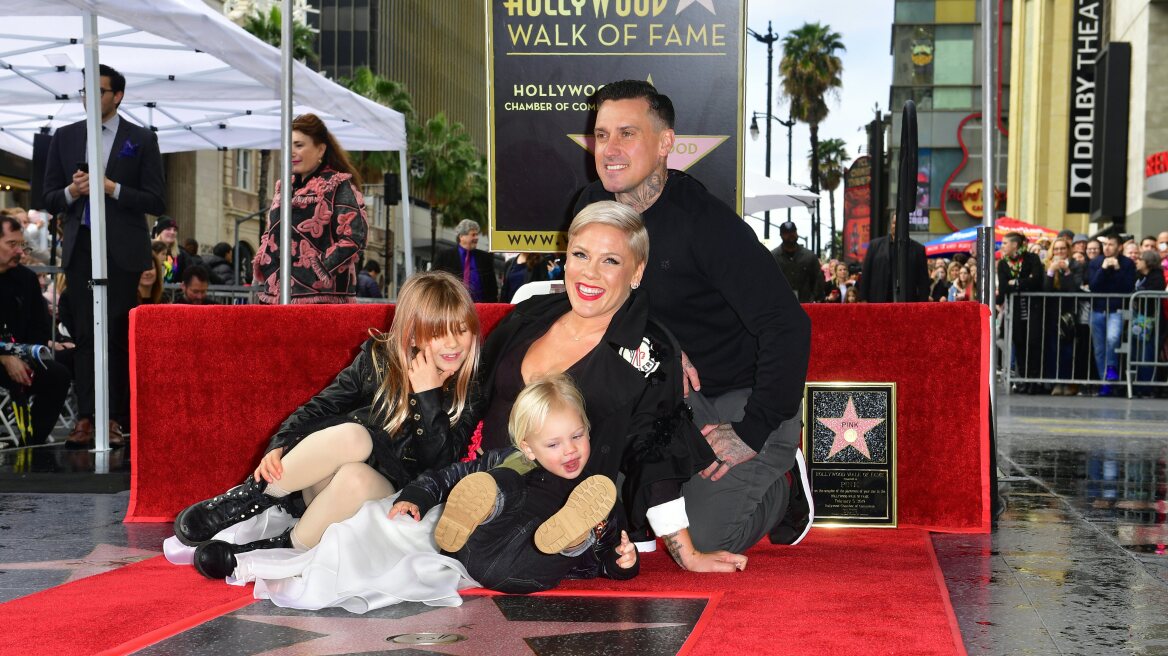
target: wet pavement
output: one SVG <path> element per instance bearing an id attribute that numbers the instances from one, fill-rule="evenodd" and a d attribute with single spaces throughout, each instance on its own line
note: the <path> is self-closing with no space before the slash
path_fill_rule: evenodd
<path id="1" fill-rule="evenodd" d="M 1003 475 L 999 488 L 1006 506 L 993 535 L 934 534 L 933 541 L 969 654 L 1054 655 L 1168 654 L 1168 400 L 998 395 L 998 451 Z M 116 452 L 110 454 L 110 474 L 94 474 L 94 454 L 52 446 L 29 450 L 0 449 L 0 602 L 156 555 L 171 526 L 163 524 L 121 524 L 128 497 L 128 455 Z M 677 622 L 664 616 L 637 620 L 641 622 Z M 280 612 L 248 608 L 246 612 L 277 616 Z"/>
<path id="2" fill-rule="evenodd" d="M 1168 531 L 1166 507 L 1168 447 L 1168 401 L 1100 398 L 998 395 L 998 447 L 1000 467 L 1005 475 L 998 486 L 1006 506 L 992 535 L 933 535 L 933 541 L 969 654 L 1054 655 L 1168 654 Z"/>

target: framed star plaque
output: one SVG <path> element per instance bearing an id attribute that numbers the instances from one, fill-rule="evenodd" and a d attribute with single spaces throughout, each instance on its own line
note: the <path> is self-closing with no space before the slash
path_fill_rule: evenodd
<path id="1" fill-rule="evenodd" d="M 823 383 L 807 383 L 805 388 L 803 446 L 815 507 L 815 524 L 860 527 L 893 527 L 897 526 L 896 423 L 896 383 L 867 383 L 827 382 Z"/>

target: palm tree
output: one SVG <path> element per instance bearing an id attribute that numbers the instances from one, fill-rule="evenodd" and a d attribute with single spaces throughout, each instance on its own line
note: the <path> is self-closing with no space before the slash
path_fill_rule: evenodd
<path id="1" fill-rule="evenodd" d="M 281 46 L 282 30 L 281 12 L 279 6 L 272 6 L 267 14 L 258 11 L 246 17 L 242 24 L 243 29 L 265 42 L 278 48 Z M 307 25 L 293 20 L 293 37 L 292 50 L 293 58 L 314 67 L 320 62 L 316 50 L 316 42 L 317 36 Z"/>
<path id="2" fill-rule="evenodd" d="M 412 96 L 402 83 L 388 79 L 374 73 L 366 65 L 356 69 L 352 78 L 340 78 L 338 83 L 356 93 L 401 113 L 405 116 L 407 136 L 416 135 L 417 128 L 414 123 L 415 119 Z M 395 154 L 385 151 L 376 152 L 368 151 L 353 154 L 353 162 L 366 180 L 379 179 L 384 172 L 398 172 L 399 162 Z"/>
<path id="3" fill-rule="evenodd" d="M 416 135 L 411 135 L 410 156 L 420 160 L 422 173 L 418 180 L 418 194 L 431 205 L 431 259 L 436 258 L 436 232 L 440 216 L 444 225 L 453 225 L 463 218 L 470 218 L 481 221 L 481 215 L 467 215 L 455 214 L 453 210 L 460 212 L 469 212 L 473 205 L 467 196 L 469 179 L 483 160 L 461 122 L 450 122 L 442 111 L 417 127 Z"/>
<path id="4" fill-rule="evenodd" d="M 782 90 L 790 105 L 790 114 L 794 119 L 808 124 L 810 130 L 812 191 L 818 193 L 820 189 L 820 171 L 818 163 L 818 126 L 825 119 L 829 112 L 825 99 L 826 94 L 837 93 L 841 85 L 842 62 L 836 53 L 846 50 L 839 33 L 833 32 L 829 26 L 816 23 L 807 23 L 782 38 L 783 54 L 779 66 L 779 72 L 782 78 Z M 812 233 L 817 237 L 819 228 L 817 219 Z"/>
<path id="5" fill-rule="evenodd" d="M 830 236 L 829 243 L 832 257 L 836 257 L 838 253 L 835 248 L 836 225 L 834 192 L 841 184 L 845 170 L 846 163 L 850 160 L 844 140 L 836 138 L 830 138 L 818 143 L 818 152 L 812 150 L 808 154 L 809 166 L 818 168 L 823 188 L 829 195 L 830 219 Z"/>
<path id="6" fill-rule="evenodd" d="M 282 15 L 278 6 L 272 6 L 267 14 L 258 11 L 246 17 L 241 25 L 243 29 L 268 44 L 280 48 L 282 40 Z M 319 60 L 316 50 L 316 34 L 306 25 L 294 20 L 293 25 L 292 54 L 294 58 L 310 66 L 315 66 Z M 261 209 L 267 201 L 267 183 L 271 166 L 271 149 L 260 149 L 259 178 L 257 193 Z M 259 235 L 265 233 L 267 216 L 264 212 L 259 219 Z"/>
<path id="7" fill-rule="evenodd" d="M 439 224 L 452 226 L 466 217 L 484 224 L 487 214 L 487 164 L 461 123 L 449 121 L 443 112 L 421 123 L 415 115 L 411 96 L 403 84 L 378 76 L 365 66 L 356 70 L 352 78 L 340 80 L 341 84 L 359 94 L 402 113 L 406 118 L 407 139 L 410 158 L 419 163 L 422 174 L 416 181 L 415 195 L 429 202 L 431 211 L 431 259 L 435 257 L 437 228 Z M 364 173 L 373 172 L 398 171 L 398 158 L 387 152 L 368 152 L 355 155 L 354 161 Z"/>
<path id="8" fill-rule="evenodd" d="M 471 219 L 485 226 L 488 209 L 487 159 L 476 151 L 477 159 L 471 162 L 460 188 L 446 208 L 446 215 L 453 220 Z"/>

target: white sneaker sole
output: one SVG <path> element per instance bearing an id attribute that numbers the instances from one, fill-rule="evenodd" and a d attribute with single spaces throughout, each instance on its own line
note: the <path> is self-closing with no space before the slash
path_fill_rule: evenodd
<path id="1" fill-rule="evenodd" d="M 799 544 L 806 536 L 809 532 L 813 524 L 815 516 L 815 507 L 809 480 L 805 459 L 801 449 L 795 449 L 795 460 L 799 473 L 799 480 L 809 507 L 809 512 L 807 524 L 801 533 L 791 544 L 791 546 Z"/>

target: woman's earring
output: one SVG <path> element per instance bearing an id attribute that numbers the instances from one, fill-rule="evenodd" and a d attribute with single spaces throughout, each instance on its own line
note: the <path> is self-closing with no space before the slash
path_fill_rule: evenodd
<path id="1" fill-rule="evenodd" d="M 634 290 L 638 289 L 640 283 L 638 282 L 634 282 L 631 284 L 631 288 Z"/>

